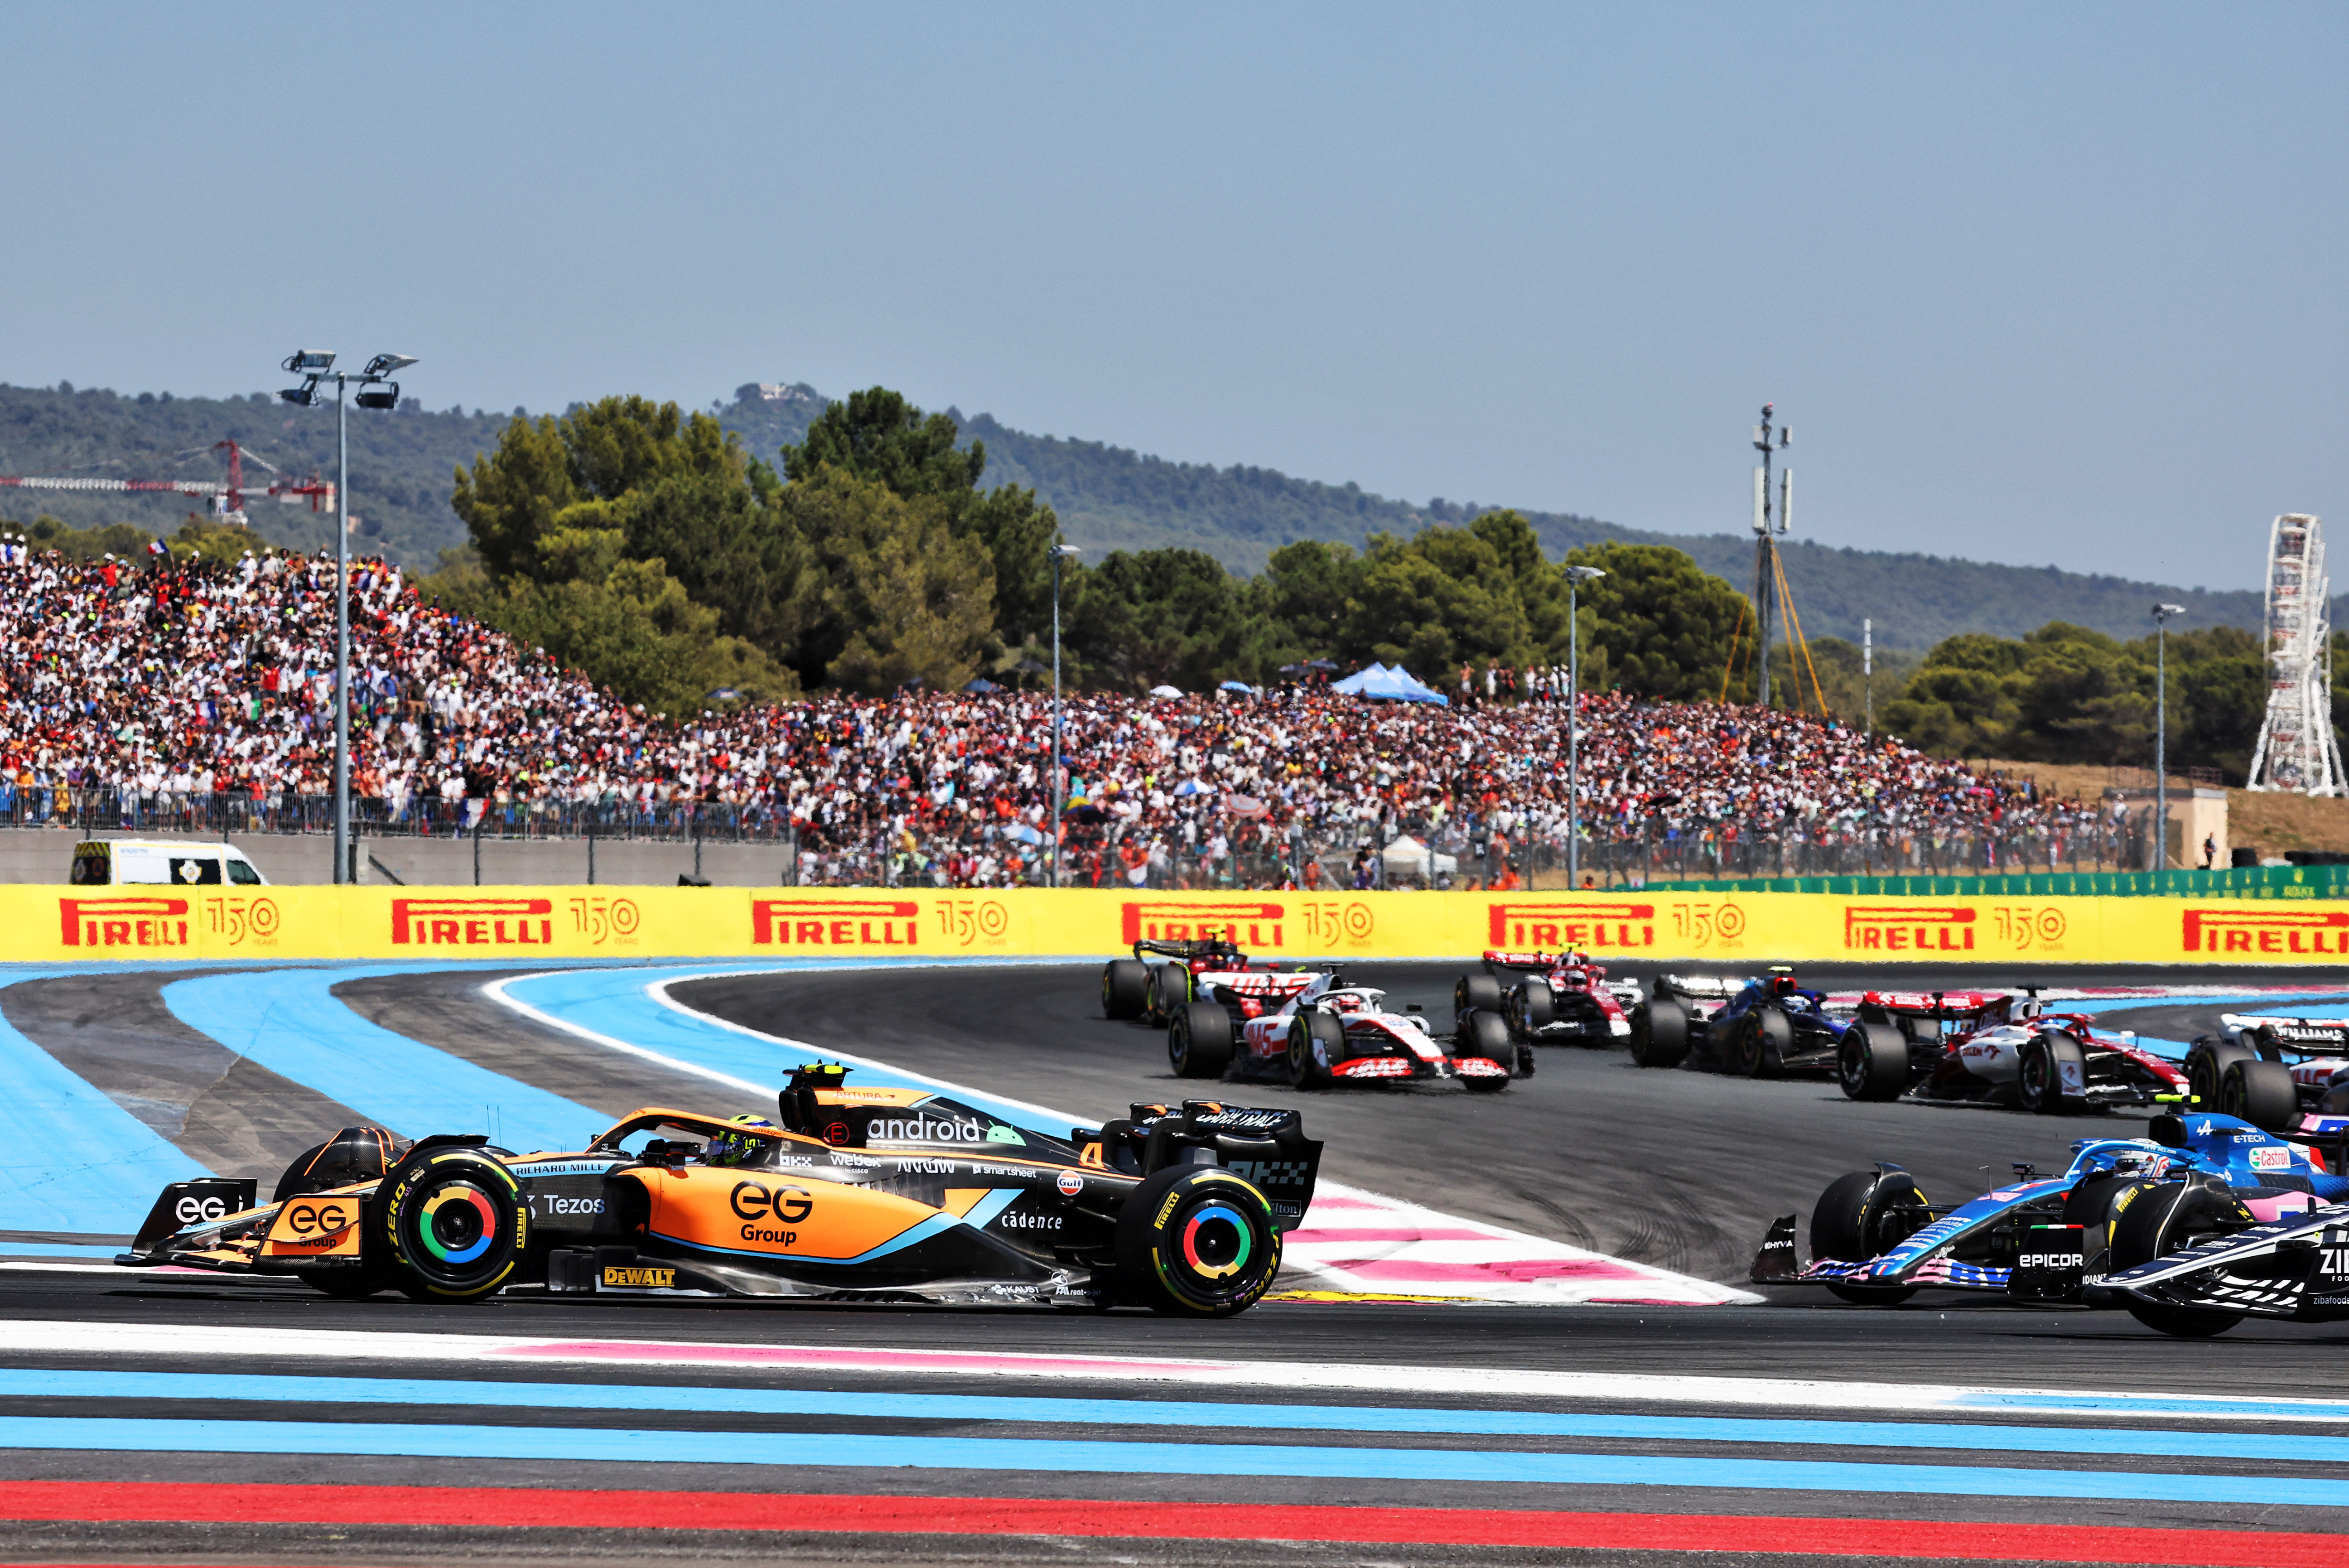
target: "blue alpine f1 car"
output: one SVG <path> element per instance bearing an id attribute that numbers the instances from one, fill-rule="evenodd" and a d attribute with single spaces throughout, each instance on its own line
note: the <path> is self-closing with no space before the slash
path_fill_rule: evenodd
<path id="1" fill-rule="evenodd" d="M 1890 1305 L 1928 1286 L 2001 1293 L 2032 1302 L 2080 1302 L 2084 1282 L 2121 1262 L 2134 1246 L 2131 1210 L 2149 1193 L 2182 1182 L 2219 1197 L 2243 1225 L 2282 1220 L 2349 1199 L 2349 1179 L 2334 1174 L 2308 1148 L 2233 1116 L 2197 1113 L 2153 1117 L 2146 1138 L 2075 1141 L 2072 1163 L 2060 1176 L 2042 1177 L 2026 1164 L 2015 1167 L 2015 1181 L 1957 1206 L 1932 1205 L 1908 1169 L 1888 1162 L 1841 1177 L 1825 1190 L 1811 1215 L 1811 1262 L 1797 1262 L 1795 1215 L 1774 1222 L 1751 1271 L 1756 1282 L 1819 1284 L 1847 1302 Z"/>

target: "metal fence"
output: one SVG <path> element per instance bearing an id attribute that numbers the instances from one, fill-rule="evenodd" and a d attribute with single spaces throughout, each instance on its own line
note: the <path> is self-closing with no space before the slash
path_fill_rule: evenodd
<path id="1" fill-rule="evenodd" d="M 1043 885 L 1050 881 L 1049 843 L 1023 824 L 989 822 L 920 835 L 861 825 L 797 825 L 778 806 L 709 802 L 454 800 L 419 795 L 394 811 L 383 799 L 353 798 L 354 830 L 360 837 L 761 843 L 781 846 L 785 877 L 795 884 L 840 886 Z M 1578 874 L 1590 886 L 1617 888 L 1689 880 L 1815 876 L 1978 875 L 2140 870 L 2150 866 L 2150 814 L 2057 832 L 1874 821 L 1733 820 L 1689 826 L 1603 822 L 1584 826 Z M 1061 885 L 1190 889 L 1566 887 L 1569 873 L 1562 833 L 1475 831 L 1472 826 L 1389 817 L 1271 833 L 1240 823 L 1217 850 L 1212 825 L 1189 845 L 1162 836 L 1148 858 L 1129 850 L 1124 824 L 1072 821 L 1061 858 Z M 329 795 L 214 794 L 0 784 L 0 826 L 206 836 L 331 833 Z M 1426 846 L 1412 856 L 1380 849 L 1407 834 Z"/>

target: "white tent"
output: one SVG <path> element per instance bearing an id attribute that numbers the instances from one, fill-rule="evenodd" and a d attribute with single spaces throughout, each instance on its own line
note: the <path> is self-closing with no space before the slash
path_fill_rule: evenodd
<path id="1" fill-rule="evenodd" d="M 1401 877 L 1427 877 L 1432 857 L 1434 875 L 1457 875 L 1458 864 L 1456 857 L 1432 852 L 1424 843 L 1407 834 L 1399 836 L 1387 846 L 1381 857 L 1389 879 Z"/>

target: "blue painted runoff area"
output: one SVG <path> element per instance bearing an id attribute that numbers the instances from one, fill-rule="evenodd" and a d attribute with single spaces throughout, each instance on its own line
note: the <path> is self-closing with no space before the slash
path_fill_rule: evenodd
<path id="1" fill-rule="evenodd" d="M 148 1214 L 163 1185 L 212 1174 L 66 1066 L 0 1017 L 0 1229 L 107 1235 L 133 1233 Z M 71 971 L 30 967 L 0 971 L 0 985 L 20 983 Z"/>
<path id="2" fill-rule="evenodd" d="M 0 1369 L 0 1397 L 278 1402 L 309 1405 L 487 1406 L 505 1409 L 676 1411 L 716 1414 L 1102 1426 L 1483 1435 L 2197 1458 L 2313 1463 L 2349 1463 L 2349 1437 L 1963 1423 L 1687 1417 L 1196 1401 L 941 1395 L 683 1386 L 605 1385 L 486 1380 L 243 1375 L 197 1386 L 177 1373 Z"/>
<path id="3" fill-rule="evenodd" d="M 619 1042 L 707 1072 L 720 1074 L 761 1090 L 781 1089 L 791 1068 L 817 1056 L 850 1065 L 853 1084 L 933 1090 L 1045 1136 L 1065 1138 L 1073 1125 L 1093 1125 L 1071 1115 L 906 1071 L 820 1043 L 788 1044 L 656 999 L 650 988 L 698 976 L 871 966 L 818 961 L 704 963 L 668 967 L 565 971 L 519 977 L 502 986 L 507 997 L 574 1030 Z M 777 1018 L 773 1034 L 789 1038 L 790 1019 Z"/>
<path id="4" fill-rule="evenodd" d="M 640 1469 L 647 1462 L 974 1470 L 1390 1480 L 1396 1480 L 1726 1489 L 2144 1501 L 2349 1507 L 2349 1481 L 2290 1475 L 2242 1475 L 1441 1449 L 931 1437 L 854 1432 L 761 1433 L 308 1421 L 23 1417 L 10 1420 L 6 1445 L 18 1449 L 225 1454 L 357 1455 L 621 1463 Z"/>
<path id="5" fill-rule="evenodd" d="M 331 994 L 331 988 L 350 980 L 448 969 L 444 962 L 255 971 L 181 980 L 162 988 L 164 1003 L 179 1020 L 271 1071 L 351 1107 L 368 1119 L 411 1138 L 437 1133 L 488 1133 L 494 1144 L 520 1151 L 575 1148 L 611 1124 L 608 1116 L 363 1020 Z"/>

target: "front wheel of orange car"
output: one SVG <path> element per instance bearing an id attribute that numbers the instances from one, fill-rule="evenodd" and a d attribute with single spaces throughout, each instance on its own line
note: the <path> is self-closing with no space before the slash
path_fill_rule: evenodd
<path id="1" fill-rule="evenodd" d="M 1114 1244 L 1123 1298 L 1168 1316 L 1226 1317 L 1246 1310 L 1265 1295 L 1279 1268 L 1280 1241 L 1268 1201 L 1257 1189 L 1238 1176 L 1216 1167 L 1185 1166 L 1164 1169 L 1143 1181 L 1127 1199 L 1118 1220 Z"/>
<path id="2" fill-rule="evenodd" d="M 528 1209 L 513 1176 L 501 1164 L 467 1148 L 410 1156 L 388 1179 L 381 1220 L 395 1264 L 397 1287 L 415 1301 L 460 1303 L 486 1298 L 509 1282 L 527 1244 Z"/>

